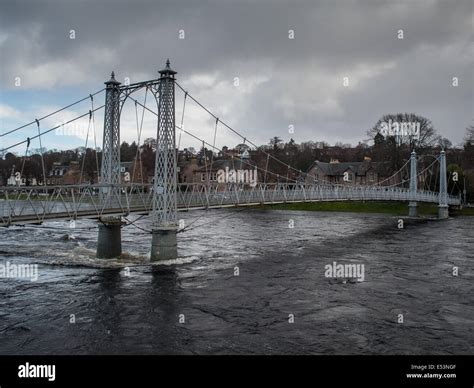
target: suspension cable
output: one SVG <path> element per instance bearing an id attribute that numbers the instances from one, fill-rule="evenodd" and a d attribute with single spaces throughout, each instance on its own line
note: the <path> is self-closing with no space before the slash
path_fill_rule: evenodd
<path id="1" fill-rule="evenodd" d="M 293 171 L 299 172 L 299 170 L 286 163 L 267 152 L 262 148 L 257 146 L 256 144 L 247 139 L 237 131 L 230 126 L 226 123 L 220 120 L 221 124 L 238 136 L 245 140 L 245 139 L 253 146 L 257 149 L 260 148 L 263 153 L 267 155 L 267 157 L 271 158 L 290 169 L 295 170 Z M 175 84 L 184 92 L 197 104 L 211 116 L 217 119 L 218 117 L 207 108 L 195 98 L 191 95 L 175 80 Z M 323 180 L 323 184 L 325 182 L 331 185 L 338 186 L 346 186 L 341 184 L 333 183 L 332 182 Z M 315 176 L 311 174 L 305 174 L 307 176 L 315 178 Z"/>
<path id="2" fill-rule="evenodd" d="M 42 167 L 43 177 L 43 186 L 46 186 L 46 177 L 45 166 L 44 161 L 42 144 L 41 137 L 40 124 L 38 119 L 34 121 L 36 121 L 39 139 L 40 151 Z"/>
<path id="3" fill-rule="evenodd" d="M 87 147 L 88 143 L 89 133 L 91 127 L 92 117 L 92 110 L 90 110 L 89 113 L 89 119 L 86 137 L 85 144 L 85 149 L 83 157 L 80 175 L 79 183 L 81 186 L 82 182 L 83 174 L 85 163 L 86 158 L 87 154 Z"/>
<path id="4" fill-rule="evenodd" d="M 264 183 L 266 186 L 266 176 L 268 168 L 269 160 L 269 156 L 267 156 L 265 171 L 264 179 Z"/>
<path id="5" fill-rule="evenodd" d="M 219 148 L 209 143 L 195 135 L 184 129 L 176 125 L 174 126 L 180 130 L 199 141 L 204 145 L 208 145 L 214 149 L 218 150 L 224 154 L 230 155 L 233 159 L 234 155 L 230 153 L 226 152 Z M 237 158 L 242 162 L 250 166 L 258 169 L 278 177 L 279 179 L 280 175 L 257 166 L 254 166 L 247 161 Z M 346 185 L 328 182 L 327 183 L 332 186 L 337 186 L 344 187 Z M 156 112 L 146 107 L 144 108 L 156 116 L 159 116 Z M 129 97 L 133 100 L 138 102 L 137 103 L 143 107 L 143 104 L 136 100 L 132 97 Z M 289 179 L 294 183 L 298 183 L 298 181 L 294 179 Z M 286 164 L 285 165 L 297 171 L 298 170 Z M 391 186 L 386 186 L 388 187 L 397 186 L 401 183 L 396 184 Z M 219 119 L 220 123 L 223 122 Z M 266 153 L 268 155 L 272 156 L 270 154 Z M 406 181 L 402 181 L 403 184 Z M 207 165 L 206 170 L 207 172 Z"/>
<path id="6" fill-rule="evenodd" d="M 389 177 L 381 181 L 374 184 L 372 185 L 375 186 L 376 186 L 380 185 L 385 182 L 396 176 L 410 161 L 410 159 L 408 159 L 406 163 L 397 171 Z"/>
<path id="7" fill-rule="evenodd" d="M 30 145 L 30 139 L 28 136 L 27 140 L 27 144 L 24 158 L 23 159 L 20 175 L 20 184 L 18 185 L 21 185 L 21 181 L 23 178 L 23 174 L 25 163 L 27 158 Z"/>
<path id="8" fill-rule="evenodd" d="M 232 159 L 234 156 L 231 152 L 226 152 L 218 147 L 214 146 L 211 144 L 202 139 L 177 125 L 175 125 L 176 128 L 183 131 L 185 133 L 202 143 L 203 145 L 207 145 L 218 151 L 222 152 L 222 154 L 230 155 Z M 260 167 L 256 166 L 254 166 L 248 162 L 240 159 L 241 158 L 237 158 L 249 166 L 257 168 L 259 170 L 265 171 L 265 170 Z M 147 107 L 145 107 L 146 110 L 158 117 L 159 114 Z M 137 101 L 137 104 L 143 107 L 143 104 L 142 104 L 138 101 L 132 97 L 128 97 L 134 101 Z M 278 174 L 274 173 L 270 171 L 267 171 L 270 174 L 277 176 Z M 292 180 L 296 183 L 298 182 L 294 180 Z"/>
<path id="9" fill-rule="evenodd" d="M 187 90 L 184 95 L 183 108 L 182 112 L 180 128 L 184 128 L 184 117 L 185 113 L 186 101 L 188 93 Z M 182 130 L 181 132 L 180 130 L 178 142 L 178 146 L 177 148 L 179 151 L 181 140 Z"/>
<path id="10" fill-rule="evenodd" d="M 97 177 L 97 183 L 100 183 L 100 171 L 98 159 L 97 142 L 96 135 L 95 120 L 95 116 L 93 113 L 92 117 L 92 122 L 94 141 L 94 147 L 96 165 Z M 94 106 L 93 95 L 90 95 L 91 103 L 91 108 L 92 112 L 94 112 Z"/>
<path id="11" fill-rule="evenodd" d="M 258 149 L 259 147 L 254 143 L 249 140 L 227 124 L 221 120 L 220 119 L 220 123 L 242 139 L 246 139 L 251 145 Z M 190 98 L 210 115 L 216 119 L 218 118 L 217 116 L 208 109 L 191 95 L 190 95 L 188 91 L 187 94 Z M 281 164 L 296 171 L 300 171 L 284 162 L 270 154 L 264 150 L 262 148 L 262 152 L 267 155 L 268 155 L 276 161 Z M 185 89 L 177 82 L 175 80 L 175 83 L 182 91 L 186 93 Z"/>
<path id="12" fill-rule="evenodd" d="M 60 124 L 41 133 L 32 137 L 28 137 L 27 139 L 14 144 L 8 147 L 1 149 L 0 152 L 3 152 L 20 145 L 28 142 L 39 137 L 55 130 L 63 126 L 89 115 L 89 112 L 85 113 L 72 119 L 64 123 Z M 93 112 L 94 112 L 101 109 L 106 105 L 103 105 L 93 110 Z"/>
<path id="13" fill-rule="evenodd" d="M 213 143 L 213 148 L 211 158 L 211 162 L 210 166 L 211 176 L 212 174 L 213 162 L 214 156 L 214 152 L 216 139 L 218 125 L 219 119 L 217 118 L 216 120 L 215 127 Z"/>
<path id="14" fill-rule="evenodd" d="M 137 102 L 135 102 L 136 123 L 137 127 L 137 133 L 138 139 L 137 148 L 133 170 L 132 175 L 132 184 L 134 181 L 136 166 L 136 162 L 138 158 L 140 168 L 140 172 L 142 184 L 144 183 L 143 170 L 142 162 L 142 158 L 140 150 L 140 144 L 141 138 L 144 119 L 145 108 L 143 108 L 141 117 L 140 128 L 138 122 L 138 117 Z M 148 86 L 145 91 L 144 104 L 146 106 L 147 97 L 148 93 Z"/>
<path id="15" fill-rule="evenodd" d="M 52 116 L 79 103 L 84 101 L 93 96 L 98 94 L 105 90 L 105 88 L 102 89 L 86 97 L 72 103 L 47 115 L 44 116 L 29 123 L 23 125 L 19 127 L 6 132 L 2 134 L 0 134 L 0 137 L 5 136 L 9 134 L 17 131 L 33 124 L 40 121 Z"/>

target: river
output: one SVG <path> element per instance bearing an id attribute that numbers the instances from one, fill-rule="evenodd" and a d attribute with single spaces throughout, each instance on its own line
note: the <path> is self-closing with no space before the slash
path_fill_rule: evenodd
<path id="1" fill-rule="evenodd" d="M 474 217 L 458 217 L 443 221 L 407 223 L 403 229 L 398 228 L 398 218 L 380 214 L 336 213 L 294 211 L 224 210 L 179 213 L 189 230 L 178 235 L 179 259 L 151 265 L 147 261 L 152 237 L 144 231 L 151 228 L 150 219 L 142 218 L 122 229 L 122 239 L 125 263 L 94 259 L 97 237 L 97 222 L 90 220 L 78 220 L 72 229 L 69 222 L 49 222 L 39 226 L 12 227 L 0 230 L 0 264 L 39 264 L 37 281 L 25 278 L 0 278 L 0 354 L 474 354 Z M 364 280 L 358 281 L 325 276 L 325 267 L 334 264 L 364 264 Z"/>

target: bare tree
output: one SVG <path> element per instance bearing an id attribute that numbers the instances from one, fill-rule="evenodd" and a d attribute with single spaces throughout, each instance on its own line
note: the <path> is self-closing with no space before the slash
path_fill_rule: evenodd
<path id="1" fill-rule="evenodd" d="M 437 143 L 442 149 L 446 150 L 452 147 L 452 142 L 448 139 L 440 136 L 438 139 Z"/>
<path id="2" fill-rule="evenodd" d="M 474 125 L 470 125 L 470 126 L 466 128 L 466 134 L 464 139 L 466 143 L 471 145 L 474 144 Z"/>
<path id="3" fill-rule="evenodd" d="M 422 116 L 417 115 L 414 113 L 397 113 L 395 114 L 387 114 L 377 121 L 373 128 L 368 131 L 368 135 L 373 141 L 376 135 L 382 133 L 384 127 L 388 129 L 388 133 L 385 134 L 385 139 L 391 137 L 395 138 L 398 147 L 408 147 L 411 151 L 412 149 L 421 150 L 434 146 L 439 139 L 433 126 L 430 120 Z M 397 126 L 399 130 L 399 135 L 397 136 L 390 131 L 390 126 Z M 415 131 L 413 131 L 411 125 L 415 125 Z M 409 130 L 404 133 L 403 129 L 408 129 Z"/>

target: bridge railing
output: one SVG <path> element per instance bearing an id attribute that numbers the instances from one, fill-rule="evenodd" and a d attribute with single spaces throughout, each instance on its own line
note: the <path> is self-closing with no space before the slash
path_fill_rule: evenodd
<path id="1" fill-rule="evenodd" d="M 134 212 L 150 212 L 152 208 L 153 185 L 149 184 L 123 184 L 118 186 L 98 185 L 36 186 L 16 186 L 0 187 L 0 225 L 25 222 L 41 222 L 48 219 L 73 219 L 83 217 L 99 217 L 112 214 L 125 215 Z M 428 191 L 418 191 L 414 193 L 404 188 L 377 186 L 345 186 L 273 183 L 251 185 L 230 183 L 226 184 L 215 183 L 207 184 L 178 184 L 177 199 L 178 208 L 183 209 L 291 202 L 350 200 L 408 201 L 438 203 L 440 193 Z M 460 197 L 448 196 L 448 205 L 460 205 Z"/>

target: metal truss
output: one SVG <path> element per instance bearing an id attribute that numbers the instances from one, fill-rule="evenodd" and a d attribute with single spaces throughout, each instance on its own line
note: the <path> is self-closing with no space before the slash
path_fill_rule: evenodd
<path id="1" fill-rule="evenodd" d="M 120 124 L 120 82 L 116 81 L 113 71 L 110 80 L 106 82 L 106 92 L 104 118 L 103 147 L 100 183 L 111 185 L 116 185 L 120 184 Z"/>
<path id="2" fill-rule="evenodd" d="M 153 228 L 156 229 L 160 228 L 177 229 L 177 167 L 175 137 L 175 101 L 174 84 L 176 72 L 170 68 L 170 64 L 168 59 L 165 69 L 160 71 L 161 76 L 158 90 L 159 100 L 157 138 L 154 180 L 153 193 Z"/>
<path id="3" fill-rule="evenodd" d="M 40 223 L 49 220 L 88 218 L 98 219 L 105 216 L 125 216 L 131 213 L 150 214 L 154 209 L 155 186 L 150 184 L 123 184 L 113 187 L 117 190 L 110 190 L 111 185 L 98 184 L 87 186 L 83 185 L 51 186 L 0 187 L 0 226 L 7 226 L 15 224 Z M 179 184 L 176 192 L 177 210 L 185 210 L 230 207 L 280 203 L 353 200 L 358 201 L 411 201 L 433 203 L 440 203 L 440 193 L 430 191 L 418 191 L 414 193 L 407 188 L 400 188 L 377 186 L 333 186 L 300 184 L 258 184 L 254 187 L 236 183 L 222 184 Z M 457 206 L 461 204 L 461 197 L 446 195 L 446 204 Z M 101 194 L 107 189 L 114 193 L 105 197 Z"/>

